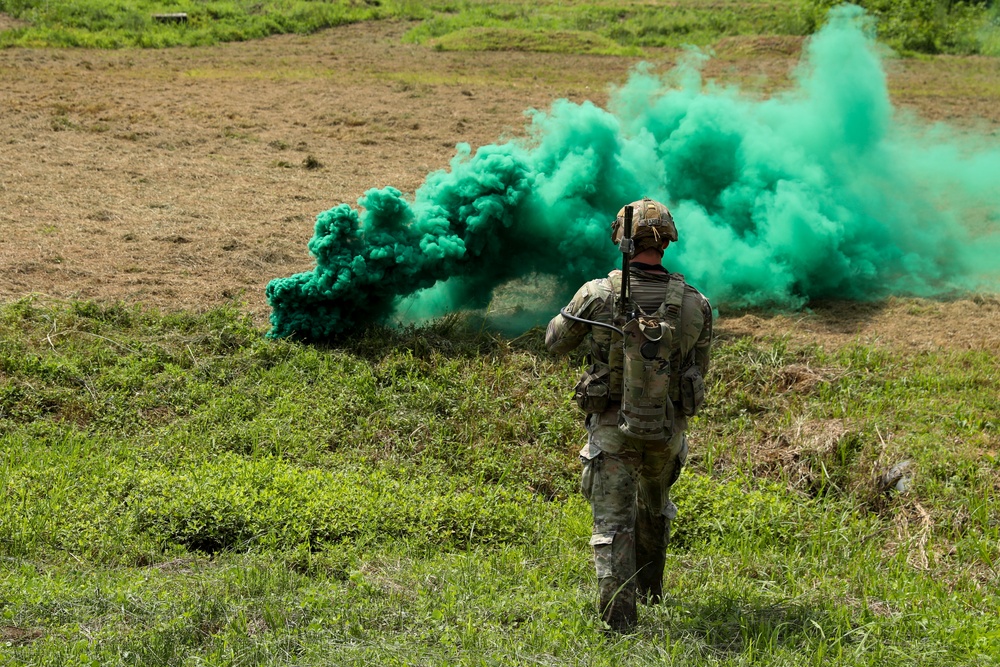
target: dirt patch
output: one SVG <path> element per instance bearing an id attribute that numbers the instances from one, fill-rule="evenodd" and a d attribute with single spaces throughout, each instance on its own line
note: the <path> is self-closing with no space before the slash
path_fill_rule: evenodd
<path id="1" fill-rule="evenodd" d="M 459 141 L 478 146 L 523 133 L 525 108 L 545 108 L 557 97 L 606 104 L 608 84 L 622 83 L 636 58 L 526 53 L 449 53 L 400 42 L 408 23 L 376 23 L 341 27 L 310 36 L 282 36 L 256 42 L 164 51 L 114 51 L 10 49 L 0 51 L 4 86 L 0 87 L 0 226 L 1 300 L 9 301 L 34 292 L 56 297 L 140 302 L 163 309 L 201 309 L 236 300 L 263 326 L 269 313 L 263 290 L 268 280 L 313 268 L 306 248 L 317 213 L 343 202 L 354 203 L 368 188 L 392 185 L 411 193 L 431 171 L 446 168 Z M 837 340 L 892 335 L 925 345 L 928 332 L 903 327 L 920 319 L 894 317 L 925 306 L 944 326 L 931 335 L 960 344 L 996 343 L 996 306 L 898 302 L 889 306 L 832 305 L 798 316 L 739 315 L 725 325 L 729 333 L 778 334 Z M 928 119 L 956 118 L 994 128 L 1000 126 L 1000 90 L 996 88 L 997 59 L 946 59 L 892 63 L 889 82 L 903 106 Z M 795 40 L 733 40 L 704 70 L 707 76 L 765 94 L 786 87 L 798 56 Z M 664 50 L 655 59 L 668 67 L 680 54 Z"/>
<path id="2" fill-rule="evenodd" d="M 28 644 L 42 637 L 45 633 L 38 629 L 29 629 L 10 626 L 0 626 L 0 644 L 9 644 L 15 646 Z"/>
<path id="3" fill-rule="evenodd" d="M 6 13 L 0 12 L 0 32 L 18 28 L 27 27 L 29 23 L 15 18 Z"/>
<path id="4" fill-rule="evenodd" d="M 523 132 L 525 108 L 547 106 L 555 97 L 604 101 L 603 82 L 624 77 L 630 62 L 620 59 L 574 57 L 530 54 L 451 54 L 399 43 L 405 24 L 372 24 L 347 27 L 308 37 L 284 36 L 252 43 L 163 51 L 6 50 L 0 53 L 0 68 L 5 72 L 0 161 L 0 264 L 6 268 L 0 296 L 7 301 L 33 292 L 54 296 L 139 301 L 163 308 L 203 308 L 238 298 L 263 323 L 268 310 L 262 290 L 269 279 L 312 268 L 306 247 L 316 214 L 342 202 L 353 203 L 369 188 L 391 185 L 412 192 L 430 171 L 445 168 L 460 141 L 477 146 Z"/>
<path id="5" fill-rule="evenodd" d="M 977 297 L 945 301 L 911 298 L 893 298 L 877 303 L 833 302 L 819 303 L 804 312 L 792 314 L 734 313 L 722 320 L 718 331 L 721 336 L 751 336 L 761 339 L 786 337 L 800 344 L 818 343 L 837 346 L 852 344 L 887 345 L 919 351 L 928 351 L 945 348 L 962 350 L 981 349 L 1000 351 L 1000 299 L 993 297 Z"/>

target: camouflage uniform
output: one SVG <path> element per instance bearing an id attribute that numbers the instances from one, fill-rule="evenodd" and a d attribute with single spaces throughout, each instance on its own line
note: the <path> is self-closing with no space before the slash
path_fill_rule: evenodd
<path id="1" fill-rule="evenodd" d="M 640 440 L 627 436 L 618 428 L 620 403 L 612 400 L 604 411 L 591 413 L 585 417 L 589 440 L 580 453 L 583 465 L 582 492 L 591 504 L 593 516 L 593 545 L 602 616 L 614 629 L 629 629 L 636 621 L 636 591 L 643 602 L 658 603 L 662 592 L 662 578 L 670 524 L 677 512 L 668 492 L 679 475 L 687 454 L 686 430 L 687 420 L 679 406 L 681 371 L 695 365 L 704 377 L 708 370 L 712 331 L 711 304 L 695 289 L 685 284 L 675 347 L 671 359 L 670 398 L 675 404 L 673 425 L 667 438 L 657 441 Z M 557 315 L 548 325 L 545 343 L 552 352 L 564 353 L 576 348 L 590 333 L 590 357 L 595 366 L 608 368 L 612 331 Z M 621 272 L 614 272 L 607 278 L 590 281 L 580 288 L 565 311 L 583 319 L 612 324 L 615 290 L 620 290 Z M 683 277 L 665 272 L 659 267 L 633 264 L 630 281 L 632 298 L 647 314 L 656 310 L 664 300 L 668 283 Z"/>

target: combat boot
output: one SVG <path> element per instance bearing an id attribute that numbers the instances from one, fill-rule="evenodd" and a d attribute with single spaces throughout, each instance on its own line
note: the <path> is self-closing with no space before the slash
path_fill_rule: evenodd
<path id="1" fill-rule="evenodd" d="M 636 576 L 638 601 L 643 604 L 652 605 L 659 604 L 662 600 L 662 582 L 665 563 L 665 553 L 661 551 L 657 554 L 646 558 L 646 562 L 640 563 Z"/>
<path id="2" fill-rule="evenodd" d="M 637 623 L 637 614 L 634 583 L 630 581 L 622 585 L 615 579 L 611 577 L 606 577 L 599 580 L 600 600 L 600 609 L 602 620 L 609 626 L 612 631 L 620 633 L 630 633 Z"/>
<path id="3" fill-rule="evenodd" d="M 661 516 L 650 516 L 644 513 L 639 514 L 640 530 L 637 530 L 636 551 L 636 579 L 638 600 L 644 604 L 658 604 L 662 598 L 662 582 L 665 565 L 665 550 L 669 535 L 670 522 Z"/>

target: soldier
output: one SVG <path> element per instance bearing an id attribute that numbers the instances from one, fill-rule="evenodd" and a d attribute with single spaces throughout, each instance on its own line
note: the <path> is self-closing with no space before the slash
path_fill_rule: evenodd
<path id="1" fill-rule="evenodd" d="M 629 269 L 630 301 L 640 309 L 633 330 L 643 329 L 641 356 L 631 355 L 622 339 L 629 340 L 629 327 L 621 328 L 629 316 L 622 312 L 622 271 L 583 284 L 569 304 L 548 325 L 545 342 L 550 351 L 563 354 L 575 348 L 590 334 L 589 367 L 576 387 L 575 398 L 586 414 L 587 442 L 580 453 L 583 466 L 582 491 L 592 506 L 593 524 L 592 537 L 602 619 L 615 631 L 628 632 L 637 620 L 636 599 L 652 605 L 661 600 L 666 545 L 677 510 L 668 494 L 687 457 L 686 420 L 701 406 L 712 341 L 712 309 L 707 299 L 676 274 L 668 273 L 661 264 L 665 248 L 678 238 L 673 218 L 665 205 L 647 198 L 630 204 L 635 217 L 634 250 Z M 656 410 L 637 408 L 629 397 L 655 398 L 657 384 L 664 395 Z M 611 228 L 611 240 L 620 244 L 624 231 L 627 206 L 620 211 Z M 629 370 L 629 358 L 637 358 L 647 369 L 656 366 L 658 356 L 661 362 L 655 375 Z M 656 428 L 643 428 L 654 418 Z"/>

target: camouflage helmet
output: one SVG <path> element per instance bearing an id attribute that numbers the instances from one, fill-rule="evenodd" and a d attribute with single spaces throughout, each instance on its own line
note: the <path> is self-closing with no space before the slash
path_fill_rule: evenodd
<path id="1" fill-rule="evenodd" d="M 678 236 L 673 218 L 667 207 L 663 204 L 649 198 L 644 199 L 630 203 L 633 210 L 633 225 L 632 234 L 634 239 L 653 237 L 655 244 L 664 247 L 670 242 L 677 242 Z M 619 243 L 624 234 L 624 222 L 625 206 L 618 213 L 612 224 L 611 240 L 615 243 Z"/>

